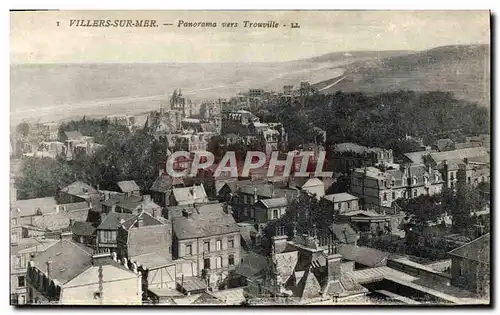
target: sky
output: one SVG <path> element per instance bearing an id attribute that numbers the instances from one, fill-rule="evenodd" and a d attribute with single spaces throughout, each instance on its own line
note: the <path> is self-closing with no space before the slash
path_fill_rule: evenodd
<path id="1" fill-rule="evenodd" d="M 10 64 L 29 63 L 103 63 L 166 62 L 275 62 L 302 59 L 333 52 L 392 50 L 424 50 L 439 46 L 463 44 L 490 44 L 489 11 L 48 11 L 44 12 L 10 12 Z M 105 28 L 69 27 L 71 19 L 91 20 L 98 19 L 142 19 L 157 20 L 158 28 Z M 178 20 L 197 22 L 213 21 L 218 23 L 218 28 L 177 28 Z M 244 20 L 255 22 L 275 21 L 280 24 L 280 28 L 266 29 L 243 28 Z M 238 28 L 221 28 L 222 22 L 238 22 Z M 290 29 L 290 23 L 298 23 L 300 28 Z M 173 26 L 162 26 L 171 22 Z"/>

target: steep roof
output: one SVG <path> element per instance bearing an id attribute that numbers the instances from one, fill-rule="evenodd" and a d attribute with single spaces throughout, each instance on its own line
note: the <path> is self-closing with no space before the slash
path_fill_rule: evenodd
<path id="1" fill-rule="evenodd" d="M 157 225 L 161 225 L 165 224 L 161 221 L 153 217 L 153 216 L 146 212 L 142 212 L 138 214 L 127 220 L 122 224 L 121 225 L 124 229 L 128 230 L 134 226 L 139 219 L 140 217 L 142 220 L 142 227 L 153 226 Z"/>
<path id="2" fill-rule="evenodd" d="M 173 218 L 172 221 L 173 229 L 178 239 L 186 239 L 206 236 L 228 234 L 228 233 L 239 232 L 239 228 L 232 215 L 225 213 L 223 209 L 223 203 L 213 204 L 196 205 L 195 211 L 192 212 L 189 218 L 182 216 Z"/>
<path id="3" fill-rule="evenodd" d="M 450 255 L 460 257 L 479 262 L 490 264 L 490 233 L 488 233 L 464 245 L 449 252 Z"/>
<path id="4" fill-rule="evenodd" d="M 119 225 L 121 224 L 121 220 L 125 221 L 135 216 L 133 214 L 112 212 L 108 214 L 107 213 L 106 217 L 98 227 L 97 229 L 100 230 L 117 230 Z"/>
<path id="5" fill-rule="evenodd" d="M 134 180 L 130 180 L 128 181 L 123 181 L 117 182 L 118 187 L 119 187 L 122 192 L 128 192 L 139 191 L 140 189 L 140 188 Z"/>
<path id="6" fill-rule="evenodd" d="M 158 192 L 166 193 L 167 192 L 175 185 L 182 185 L 184 180 L 180 177 L 178 177 L 174 178 L 169 175 L 165 173 L 163 173 L 155 180 L 150 189 L 151 191 Z"/>
<path id="7" fill-rule="evenodd" d="M 295 288 L 295 295 L 303 299 L 307 299 L 314 298 L 320 296 L 321 289 L 321 285 L 320 285 L 318 280 L 310 268 L 308 268 L 305 273 L 301 278 L 299 282 Z"/>
<path id="8" fill-rule="evenodd" d="M 74 235 L 85 236 L 92 236 L 95 231 L 96 230 L 90 222 L 87 222 L 75 221 L 72 227 L 72 232 Z"/>
<path id="9" fill-rule="evenodd" d="M 60 240 L 45 251 L 34 257 L 33 261 L 38 270 L 47 271 L 47 261 L 51 261 L 50 270 L 50 279 L 56 279 L 63 285 L 87 269 L 92 265 L 92 249 L 69 240 Z"/>
<path id="10" fill-rule="evenodd" d="M 303 186 L 302 184 L 302 188 L 312 187 L 319 186 L 324 186 L 324 184 L 320 179 L 316 178 L 309 178 Z"/>

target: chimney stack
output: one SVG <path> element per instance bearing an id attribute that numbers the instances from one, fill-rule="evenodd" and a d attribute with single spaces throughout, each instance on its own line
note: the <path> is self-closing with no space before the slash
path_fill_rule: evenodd
<path id="1" fill-rule="evenodd" d="M 50 278 L 51 270 L 51 266 L 52 262 L 50 258 L 49 259 L 46 263 L 47 269 L 47 278 L 51 279 Z"/>
<path id="2" fill-rule="evenodd" d="M 285 233 L 284 226 L 280 226 L 276 228 L 276 235 L 272 237 L 273 250 L 273 254 L 280 253 L 285 249 L 287 242 L 287 236 Z"/>
<path id="3" fill-rule="evenodd" d="M 328 282 L 340 279 L 341 269 L 341 261 L 342 255 L 338 254 L 336 246 L 333 239 L 333 235 L 331 235 L 328 241 L 328 247 L 326 252 L 327 264 L 327 272 L 328 270 L 327 278 Z"/>
<path id="4" fill-rule="evenodd" d="M 137 226 L 138 228 L 143 227 L 143 214 L 142 209 L 138 216 L 137 221 Z"/>

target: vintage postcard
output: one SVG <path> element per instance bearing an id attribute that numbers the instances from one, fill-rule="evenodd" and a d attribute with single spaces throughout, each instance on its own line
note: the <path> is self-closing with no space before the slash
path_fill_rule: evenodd
<path id="1" fill-rule="evenodd" d="M 329 306 L 352 305 L 490 305 L 491 98 L 490 91 L 490 11 L 86 11 L 38 10 L 10 12 L 10 300 L 12 305 L 236 305 L 248 307 L 263 305 Z"/>

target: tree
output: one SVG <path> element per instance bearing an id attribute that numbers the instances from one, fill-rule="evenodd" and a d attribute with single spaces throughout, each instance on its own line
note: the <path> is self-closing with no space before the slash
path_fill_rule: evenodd
<path id="1" fill-rule="evenodd" d="M 71 183 L 75 180 L 75 175 L 72 169 L 68 164 L 60 162 L 54 159 L 48 158 L 29 157 L 24 160 L 23 159 L 21 175 L 17 178 L 15 183 L 18 193 L 19 199 L 30 199 L 54 196 L 59 187 L 63 187 Z"/>
<path id="2" fill-rule="evenodd" d="M 27 137 L 29 134 L 30 130 L 30 126 L 27 122 L 23 122 L 19 124 L 18 124 L 16 128 L 16 132 L 22 137 Z"/>
<path id="3" fill-rule="evenodd" d="M 451 208 L 451 212 L 453 219 L 453 230 L 458 233 L 459 232 L 469 231 L 474 223 L 473 218 L 471 218 L 471 214 L 478 211 L 482 210 L 485 206 L 485 202 L 478 189 L 473 187 L 470 185 L 463 183 L 458 185 L 457 186 L 457 190 L 455 196 L 456 201 L 451 204 L 455 207 Z"/>

